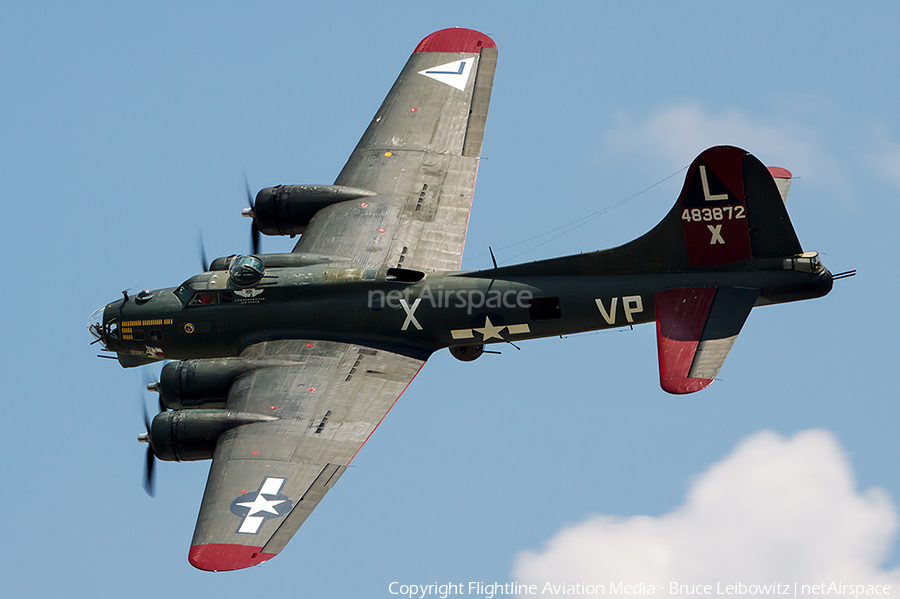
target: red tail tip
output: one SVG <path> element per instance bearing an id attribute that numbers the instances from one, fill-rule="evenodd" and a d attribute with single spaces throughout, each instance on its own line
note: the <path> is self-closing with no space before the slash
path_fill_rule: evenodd
<path id="1" fill-rule="evenodd" d="M 773 178 L 779 178 L 792 179 L 792 173 L 788 170 L 784 168 L 780 167 L 767 167 L 769 172 Z"/>

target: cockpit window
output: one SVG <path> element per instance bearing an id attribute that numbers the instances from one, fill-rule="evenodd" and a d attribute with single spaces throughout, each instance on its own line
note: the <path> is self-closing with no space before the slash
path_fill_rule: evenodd
<path id="1" fill-rule="evenodd" d="M 218 298 L 216 292 L 201 291 L 203 292 L 197 292 L 191 299 L 189 305 L 191 306 L 206 305 L 210 305 L 218 303 Z"/>
<path id="2" fill-rule="evenodd" d="M 189 302 L 194 292 L 186 283 L 183 284 L 174 291 L 174 295 L 181 301 L 182 305 L 188 305 Z"/>
<path id="3" fill-rule="evenodd" d="M 232 303 L 233 301 L 233 296 L 231 291 L 221 291 L 217 292 L 213 291 L 199 291 L 194 293 L 188 302 L 188 307 Z"/>

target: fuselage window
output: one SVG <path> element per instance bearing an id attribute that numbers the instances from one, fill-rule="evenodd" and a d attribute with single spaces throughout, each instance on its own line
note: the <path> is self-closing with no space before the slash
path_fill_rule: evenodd
<path id="1" fill-rule="evenodd" d="M 560 302 L 558 297 L 545 297 L 541 298 L 534 298 L 529 301 L 529 315 L 532 320 L 551 319 L 557 319 L 561 318 Z"/>

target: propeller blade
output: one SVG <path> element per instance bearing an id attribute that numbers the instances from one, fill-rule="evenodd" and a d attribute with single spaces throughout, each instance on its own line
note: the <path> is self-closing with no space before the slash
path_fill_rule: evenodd
<path id="1" fill-rule="evenodd" d="M 151 425 L 149 415 L 146 408 L 146 404 L 145 404 L 142 395 L 141 400 L 143 408 L 143 419 L 146 433 L 149 433 Z"/>
<path id="2" fill-rule="evenodd" d="M 154 474 L 155 458 L 152 447 L 149 442 L 151 426 L 151 420 L 146 405 L 144 396 L 142 391 L 141 400 L 145 433 L 139 436 L 138 441 L 147 442 L 148 446 L 146 454 L 143 476 L 142 485 L 146 493 L 151 497 L 155 497 L 155 478 Z"/>
<path id="3" fill-rule="evenodd" d="M 255 208 L 252 194 L 247 177 L 245 171 L 244 176 L 245 188 L 248 204 L 251 210 Z"/>
<path id="4" fill-rule="evenodd" d="M 255 255 L 259 253 L 260 249 L 260 232 L 255 219 L 255 207 L 254 200 L 245 171 L 244 176 L 245 188 L 246 196 L 249 208 L 242 211 L 242 215 L 254 218 L 251 227 L 251 254 Z"/>
<path id="5" fill-rule="evenodd" d="M 146 493 L 151 497 L 155 497 L 155 477 L 154 473 L 155 457 L 150 446 L 147 448 L 143 481 L 143 487 Z"/>
<path id="6" fill-rule="evenodd" d="M 255 255 L 259 255 L 260 245 L 260 232 L 255 220 L 255 218 L 251 226 L 251 254 Z"/>
<path id="7" fill-rule="evenodd" d="M 205 246 L 202 235 L 202 230 L 199 233 L 199 249 L 201 261 L 203 272 L 207 272 L 209 269 L 209 263 L 206 254 L 205 250 Z"/>

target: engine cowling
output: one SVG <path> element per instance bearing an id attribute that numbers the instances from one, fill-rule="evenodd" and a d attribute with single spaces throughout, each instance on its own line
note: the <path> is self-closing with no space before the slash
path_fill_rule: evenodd
<path id="1" fill-rule="evenodd" d="M 259 368 L 291 365 L 292 361 L 274 359 L 221 358 L 219 359 L 200 359 L 172 362 L 165 365 L 161 371 L 159 383 L 150 386 L 152 390 L 159 392 L 162 403 L 170 410 L 178 410 L 184 408 L 207 407 L 224 407 L 230 387 L 239 376 Z"/>
<path id="2" fill-rule="evenodd" d="M 258 193 L 252 210 L 247 214 L 253 216 L 259 231 L 267 235 L 295 235 L 303 233 L 314 215 L 321 209 L 336 203 L 375 196 L 375 192 L 363 189 L 336 185 L 282 185 L 263 189 Z"/>
<path id="3" fill-rule="evenodd" d="M 251 423 L 278 420 L 275 417 L 222 410 L 191 409 L 161 412 L 153 420 L 146 438 L 154 454 L 158 459 L 166 461 L 192 461 L 212 458 L 218 438 L 221 434 L 234 427 Z"/>

